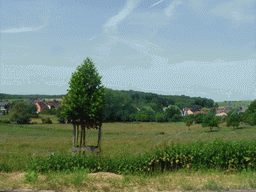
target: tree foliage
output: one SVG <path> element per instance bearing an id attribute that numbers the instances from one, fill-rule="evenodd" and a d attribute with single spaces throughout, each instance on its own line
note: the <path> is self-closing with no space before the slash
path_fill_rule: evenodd
<path id="1" fill-rule="evenodd" d="M 67 94 L 63 99 L 62 103 L 63 107 L 62 114 L 69 119 L 74 120 L 97 121 L 102 121 L 103 112 L 103 108 L 105 104 L 105 99 L 104 88 L 101 84 L 101 78 L 98 73 L 93 62 L 88 58 L 86 58 L 81 66 L 77 67 L 77 72 L 73 73 L 71 79 L 69 83 L 70 85 L 70 89 Z"/>
<path id="2" fill-rule="evenodd" d="M 234 108 L 233 110 L 229 111 L 227 115 L 226 121 L 227 123 L 227 127 L 228 127 L 232 126 L 235 130 L 236 127 L 237 129 L 239 125 L 242 120 L 242 118 Z"/>
<path id="3" fill-rule="evenodd" d="M 170 119 L 175 115 L 175 114 L 180 115 L 181 113 L 180 109 L 178 109 L 180 108 L 174 105 L 170 105 L 169 107 L 168 105 L 168 109 L 167 107 L 164 112 L 169 120 Z"/>
<path id="4" fill-rule="evenodd" d="M 10 111 L 10 119 L 11 121 L 15 121 L 20 117 L 29 115 L 28 114 L 26 110 L 25 110 L 27 106 L 27 103 L 23 102 L 25 101 L 21 101 L 19 102 L 15 102 Z"/>
<path id="5" fill-rule="evenodd" d="M 204 118 L 202 123 L 202 127 L 210 127 L 210 130 L 211 132 L 213 127 L 218 127 L 219 129 L 220 120 L 221 122 L 221 117 L 217 116 L 215 116 L 215 114 L 211 112 L 209 112 Z"/>
<path id="6" fill-rule="evenodd" d="M 190 127 L 193 123 L 193 119 L 188 118 L 186 119 L 185 120 L 186 125 L 188 128 L 189 131 L 190 129 Z"/>
<path id="7" fill-rule="evenodd" d="M 27 105 L 25 109 L 26 113 L 30 115 L 31 116 L 38 116 L 36 112 L 37 112 L 37 108 L 35 104 L 34 103 L 31 103 L 27 104 Z"/>

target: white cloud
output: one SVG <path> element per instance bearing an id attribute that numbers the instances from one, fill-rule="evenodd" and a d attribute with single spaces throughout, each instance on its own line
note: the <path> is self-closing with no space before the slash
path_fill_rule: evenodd
<path id="1" fill-rule="evenodd" d="M 253 9 L 251 9 L 251 14 L 249 10 L 253 7 L 253 3 L 255 3 L 255 1 L 250 0 L 244 1 L 238 0 L 234 0 L 236 1 L 230 1 L 226 3 L 223 3 L 217 6 L 211 10 L 211 13 L 230 19 L 236 22 L 254 22 L 255 18 L 255 14 L 253 11 Z M 247 9 L 244 8 L 246 7 Z M 254 5 L 255 7 L 255 4 Z"/>
<path id="2" fill-rule="evenodd" d="M 151 6 L 152 7 L 164 1 L 165 0 L 160 0 L 160 1 L 156 3 Z"/>
<path id="3" fill-rule="evenodd" d="M 4 30 L 0 30 L 1 33 L 15 33 L 26 32 L 35 31 L 40 29 L 44 27 L 42 25 L 41 27 L 35 28 L 28 27 L 24 28 L 26 27 L 19 28 L 15 28 Z"/>
<path id="4" fill-rule="evenodd" d="M 108 22 L 103 26 L 104 30 L 106 33 L 110 33 L 114 32 L 114 34 L 117 30 L 117 25 L 131 13 L 134 8 L 136 8 L 137 4 L 142 0 L 128 0 L 126 4 L 122 10 L 116 15 L 108 20 Z"/>
<path id="5" fill-rule="evenodd" d="M 164 11 L 164 13 L 168 16 L 172 16 L 173 12 L 175 11 L 175 7 L 183 2 L 180 0 L 176 0 L 172 2 Z"/>

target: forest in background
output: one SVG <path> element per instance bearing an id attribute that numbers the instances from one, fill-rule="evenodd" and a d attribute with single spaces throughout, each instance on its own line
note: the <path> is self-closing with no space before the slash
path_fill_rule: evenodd
<path id="1" fill-rule="evenodd" d="M 249 106 L 250 101 L 241 102 L 237 101 L 237 102 L 231 101 L 217 102 L 215 103 L 212 99 L 197 97 L 191 97 L 183 95 L 180 96 L 176 95 L 159 95 L 161 94 L 143 92 L 130 90 L 113 90 L 106 87 L 105 94 L 106 105 L 104 108 L 104 115 L 103 122 L 120 122 L 125 121 L 128 119 L 145 119 L 151 122 L 152 110 L 154 114 L 163 112 L 163 108 L 170 105 L 174 105 L 181 109 L 185 107 L 193 108 L 195 111 L 199 111 L 200 107 L 207 108 L 212 108 L 216 107 L 216 105 L 221 107 L 236 104 L 235 107 L 239 107 L 243 105 Z M 26 101 L 29 99 L 45 99 L 47 102 L 47 99 L 63 99 L 61 98 L 67 95 L 41 95 L 37 94 L 25 95 L 0 94 L 0 101 L 13 101 L 22 100 Z M 132 118 L 131 114 L 135 114 L 136 118 Z M 138 109 L 141 109 L 139 114 Z"/>

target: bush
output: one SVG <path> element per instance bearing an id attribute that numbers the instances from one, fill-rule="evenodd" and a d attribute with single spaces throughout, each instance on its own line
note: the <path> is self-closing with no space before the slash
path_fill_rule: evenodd
<path id="1" fill-rule="evenodd" d="M 13 121 L 17 121 L 17 119 L 21 116 L 17 113 L 15 113 L 11 115 L 10 120 L 10 121 L 15 122 Z"/>
<path id="2" fill-rule="evenodd" d="M 30 123 L 30 119 L 29 116 L 24 116 L 20 117 L 16 120 L 17 124 L 29 124 Z"/>
<path id="3" fill-rule="evenodd" d="M 6 120 L 0 120 L 0 122 L 5 123 L 10 123 L 10 120 L 4 119 Z"/>
<path id="4" fill-rule="evenodd" d="M 242 119 L 242 117 L 235 111 L 233 110 L 229 112 L 226 120 L 227 124 L 227 128 L 228 127 L 232 126 L 234 128 L 236 127 L 237 129 Z"/>
<path id="5" fill-rule="evenodd" d="M 52 122 L 49 117 L 47 118 L 43 118 L 41 119 L 43 124 L 52 124 Z"/>
<path id="6" fill-rule="evenodd" d="M 166 122 L 167 121 L 167 117 L 166 116 L 163 112 L 161 113 L 162 112 L 157 112 L 155 116 L 155 121 L 158 122 Z"/>
<path id="7" fill-rule="evenodd" d="M 196 124 L 199 124 L 203 122 L 203 119 L 206 115 L 207 114 L 199 113 L 194 116 L 194 120 Z"/>
<path id="8" fill-rule="evenodd" d="M 186 122 L 186 120 L 191 119 L 194 121 L 195 117 L 195 115 L 194 114 L 190 114 L 183 117 L 183 122 Z"/>
<path id="9" fill-rule="evenodd" d="M 66 122 L 64 118 L 60 118 L 59 121 L 59 123 L 63 124 L 67 123 Z"/>
<path id="10" fill-rule="evenodd" d="M 183 120 L 183 118 L 181 114 L 176 114 L 170 119 L 172 123 L 173 122 L 182 122 Z"/>
<path id="11" fill-rule="evenodd" d="M 44 114 L 53 115 L 57 115 L 57 111 L 56 108 L 51 109 L 47 108 L 45 108 L 39 113 Z"/>
<path id="12" fill-rule="evenodd" d="M 202 108 L 201 111 L 210 111 L 210 109 L 206 108 Z"/>

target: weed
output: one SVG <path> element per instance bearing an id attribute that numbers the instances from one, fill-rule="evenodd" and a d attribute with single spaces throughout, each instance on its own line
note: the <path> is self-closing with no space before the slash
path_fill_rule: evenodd
<path id="1" fill-rule="evenodd" d="M 183 189 L 187 191 L 194 190 L 195 189 L 195 185 L 191 183 L 183 182 L 181 182 L 181 185 L 182 189 Z"/>
<path id="2" fill-rule="evenodd" d="M 23 178 L 24 181 L 29 182 L 33 182 L 37 181 L 38 177 L 38 174 L 34 171 L 30 171 L 32 172 L 27 172 L 29 173 L 25 174 L 25 178 Z"/>
<path id="3" fill-rule="evenodd" d="M 219 184 L 213 180 L 211 180 L 206 184 L 204 185 L 203 189 L 205 190 L 209 190 L 220 191 L 224 189 L 224 187 L 220 184 Z"/>

